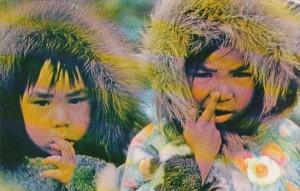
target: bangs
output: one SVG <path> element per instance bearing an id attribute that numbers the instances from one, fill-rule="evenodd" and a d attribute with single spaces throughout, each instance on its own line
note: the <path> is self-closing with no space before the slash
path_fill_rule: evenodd
<path id="1" fill-rule="evenodd" d="M 64 56 L 48 55 L 46 56 L 29 56 L 23 59 L 21 66 L 22 67 L 20 71 L 22 71 L 21 75 L 23 80 L 22 79 L 24 90 L 27 88 L 34 87 L 41 73 L 42 69 L 45 64 L 49 64 L 49 68 L 47 74 L 50 79 L 49 90 L 53 88 L 56 85 L 60 78 L 67 79 L 64 83 L 68 83 L 72 87 L 82 79 L 85 85 L 87 85 L 86 75 L 83 64 L 83 61 L 77 59 L 69 56 Z"/>

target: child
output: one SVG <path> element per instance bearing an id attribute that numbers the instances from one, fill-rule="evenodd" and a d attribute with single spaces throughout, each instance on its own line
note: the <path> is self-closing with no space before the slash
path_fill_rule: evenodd
<path id="1" fill-rule="evenodd" d="M 111 163 L 109 166 L 100 158 L 118 165 L 124 161 L 126 147 L 130 139 L 143 123 L 143 118 L 135 96 L 138 82 L 134 74 L 137 69 L 131 49 L 119 36 L 111 24 L 95 16 L 92 10 L 88 9 L 81 4 L 70 1 L 54 1 L 28 1 L 1 13 L 0 28 L 1 39 L 0 46 L 0 90 L 1 160 L 0 189 L 10 189 L 34 191 L 69 190 L 107 190 L 109 186 L 102 183 L 117 181 L 111 173 L 109 177 L 103 176 L 102 172 L 118 173 Z M 102 177 L 107 179 L 100 182 L 96 179 Z"/>
<path id="2" fill-rule="evenodd" d="M 131 141 L 122 179 L 121 190 L 225 190 L 248 191 L 271 190 L 300 190 L 300 128 L 285 117 L 293 107 L 296 101 L 298 78 L 296 70 L 299 65 L 299 44 L 300 20 L 287 7 L 286 2 L 279 0 L 266 0 L 262 1 L 250 0 L 163 0 L 158 2 L 153 12 L 150 23 L 143 37 L 143 54 L 152 65 L 153 73 L 152 81 L 158 122 L 148 125 Z"/>

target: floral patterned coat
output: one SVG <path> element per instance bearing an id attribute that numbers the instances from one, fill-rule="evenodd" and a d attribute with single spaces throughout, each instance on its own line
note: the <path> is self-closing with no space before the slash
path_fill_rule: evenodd
<path id="1" fill-rule="evenodd" d="M 208 177 L 204 185 L 201 184 L 198 168 L 190 149 L 186 144 L 182 136 L 174 131 L 172 127 L 168 124 L 151 124 L 147 126 L 133 139 L 129 148 L 127 159 L 124 168 L 124 172 L 121 184 L 121 191 L 128 191 L 136 190 L 140 191 L 163 190 L 211 190 L 246 191 L 300 191 L 300 128 L 294 123 L 288 119 L 284 119 L 259 127 L 266 128 L 265 133 L 248 145 L 244 153 L 234 158 L 230 159 L 220 155 L 216 159 Z"/>

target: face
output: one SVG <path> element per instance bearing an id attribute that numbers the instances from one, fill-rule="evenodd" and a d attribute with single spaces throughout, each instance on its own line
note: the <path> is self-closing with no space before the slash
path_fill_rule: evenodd
<path id="1" fill-rule="evenodd" d="M 204 64 L 199 65 L 198 69 L 192 69 L 188 72 L 189 78 L 191 81 L 191 87 L 192 93 L 195 99 L 203 111 L 207 106 L 213 92 L 220 92 L 220 98 L 216 105 L 215 118 L 215 123 L 223 123 L 231 119 L 232 117 L 241 112 L 248 106 L 252 99 L 254 92 L 254 83 L 249 70 L 244 63 L 240 54 L 227 48 L 223 48 L 214 52 L 205 60 Z M 197 59 L 194 63 L 190 63 L 193 65 L 197 64 Z"/>
<path id="2" fill-rule="evenodd" d="M 57 138 L 66 140 L 72 144 L 82 138 L 87 131 L 90 120 L 90 107 L 88 97 L 85 86 L 80 75 L 74 86 L 70 85 L 67 73 L 60 75 L 56 84 L 51 90 L 49 86 L 53 74 L 50 65 L 50 60 L 46 60 L 41 70 L 37 81 L 35 85 L 26 89 L 23 95 L 20 99 L 20 103 L 27 133 L 31 139 L 37 146 L 51 155 L 58 154 L 56 150 L 51 149 L 51 146 Z"/>

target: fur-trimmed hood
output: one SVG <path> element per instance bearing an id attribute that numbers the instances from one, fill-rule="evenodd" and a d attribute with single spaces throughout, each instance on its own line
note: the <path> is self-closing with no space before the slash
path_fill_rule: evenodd
<path id="1" fill-rule="evenodd" d="M 100 135 L 99 139 L 105 147 L 107 152 L 111 152 L 120 155 L 129 142 L 133 132 L 143 126 L 143 122 L 144 118 L 139 109 L 137 95 L 140 82 L 137 75 L 139 69 L 131 46 L 121 37 L 117 28 L 103 18 L 99 18 L 94 11 L 87 7 L 83 1 L 64 1 L 50 0 L 48 1 L 26 1 L 19 5 L 12 7 L 4 12 L 0 13 L 0 74 L 1 88 L 6 88 L 13 85 L 19 78 L 18 73 L 22 72 L 22 66 L 18 61 L 26 56 L 35 54 L 42 55 L 44 51 L 54 55 L 70 55 L 83 61 L 83 67 L 87 76 L 92 79 L 95 88 L 99 90 L 97 98 L 101 104 L 101 111 L 96 111 L 102 120 L 92 122 L 98 124 Z"/>
<path id="2" fill-rule="evenodd" d="M 153 72 L 153 87 L 156 101 L 156 105 L 159 118 L 163 116 L 169 119 L 175 118 L 183 122 L 188 109 L 195 106 L 190 90 L 187 78 L 185 74 L 185 61 L 189 56 L 197 54 L 202 48 L 213 40 L 221 39 L 223 44 L 219 47 L 225 46 L 242 53 L 245 63 L 249 63 L 250 68 L 253 73 L 257 83 L 262 85 L 265 93 L 263 107 L 262 116 L 269 116 L 273 113 L 281 113 L 284 111 L 276 111 L 276 107 L 281 103 L 285 103 L 290 90 L 290 86 L 293 81 L 299 81 L 295 71 L 300 65 L 299 57 L 300 53 L 300 21 L 299 17 L 288 9 L 287 2 L 280 0 L 201 0 L 160 0 L 156 5 L 151 16 L 151 20 L 143 35 L 143 44 L 142 53 L 151 64 Z"/>

